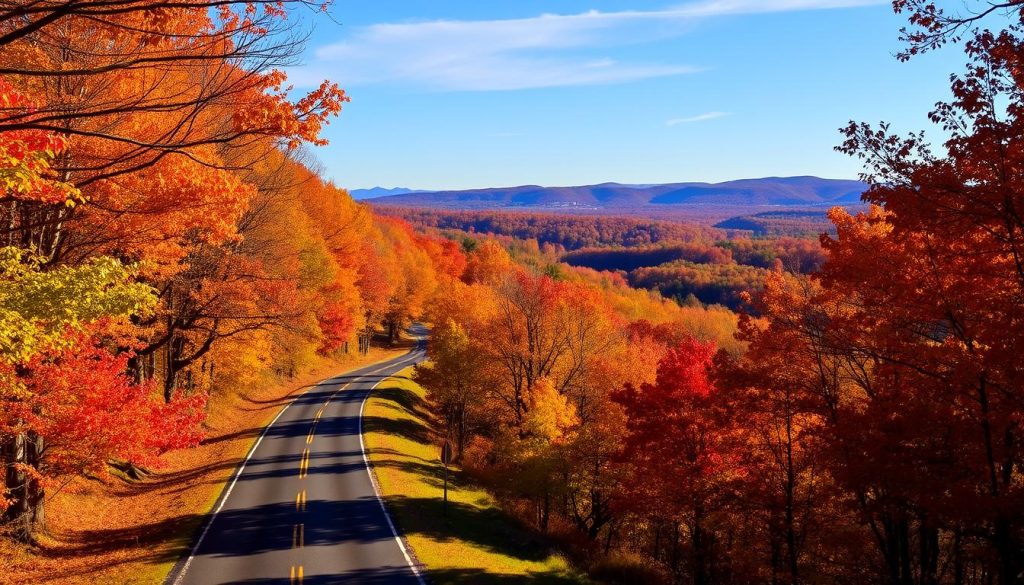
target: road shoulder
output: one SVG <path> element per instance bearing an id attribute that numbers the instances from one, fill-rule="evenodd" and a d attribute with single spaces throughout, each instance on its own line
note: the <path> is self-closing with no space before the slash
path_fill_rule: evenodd
<path id="1" fill-rule="evenodd" d="M 195 535 L 263 429 L 292 399 L 320 380 L 403 355 L 408 349 L 386 350 L 375 348 L 363 359 L 341 362 L 326 360 L 307 374 L 285 383 L 267 382 L 239 392 L 216 397 L 211 403 L 206 440 L 198 448 L 172 452 L 165 456 L 166 467 L 141 481 L 128 482 L 118 477 L 74 480 L 52 499 L 48 508 L 48 533 L 37 548 L 27 548 L 9 541 L 0 541 L 0 584 L 12 583 L 13 574 L 22 582 L 82 585 L 99 583 L 150 584 L 163 582 L 178 560 L 190 551 Z"/>
<path id="2" fill-rule="evenodd" d="M 429 424 L 430 416 L 424 397 L 425 391 L 410 379 L 411 367 L 380 383 L 369 399 L 364 414 L 364 440 L 381 491 L 392 516 L 426 573 L 427 580 L 436 585 L 472 583 L 501 585 L 521 582 L 527 577 L 532 583 L 568 585 L 587 582 L 562 557 L 549 551 L 538 538 L 501 511 L 494 499 L 483 490 L 463 482 L 456 469 L 449 477 L 449 503 L 446 517 L 443 508 L 444 469 L 439 460 L 438 442 Z"/>

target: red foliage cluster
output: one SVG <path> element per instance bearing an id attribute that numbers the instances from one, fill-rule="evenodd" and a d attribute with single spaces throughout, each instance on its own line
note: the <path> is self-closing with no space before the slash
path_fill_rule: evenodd
<path id="1" fill-rule="evenodd" d="M 159 455 L 169 450 L 194 446 L 202 439 L 200 425 L 205 416 L 206 395 L 200 393 L 165 404 L 155 384 L 151 382 L 138 383 L 126 374 L 130 353 L 116 354 L 96 344 L 86 334 L 68 334 L 76 342 L 58 351 L 38 355 L 22 368 L 21 376 L 30 399 L 22 401 L 0 401 L 3 420 L 20 421 L 7 430 L 43 439 L 47 455 L 37 468 L 40 479 L 51 480 L 82 474 L 104 475 L 109 458 L 118 458 L 133 464 L 149 466 L 159 465 Z"/>

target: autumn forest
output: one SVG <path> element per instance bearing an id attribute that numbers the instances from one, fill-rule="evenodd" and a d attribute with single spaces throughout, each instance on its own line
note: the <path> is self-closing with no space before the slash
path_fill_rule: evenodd
<path id="1" fill-rule="evenodd" d="M 477 489 L 493 502 L 493 518 L 461 521 L 447 509 L 432 542 L 439 558 L 464 554 L 448 546 L 498 516 L 568 568 L 500 580 L 485 571 L 456 577 L 439 570 L 408 517 L 373 457 L 366 462 L 383 515 L 419 583 L 475 583 L 1011 585 L 1024 581 L 1024 21 L 1024 1 L 970 2 L 972 12 L 945 11 L 926 0 L 893 0 L 892 7 L 904 23 L 897 58 L 906 61 L 953 51 L 968 65 L 950 78 L 951 96 L 930 113 L 941 141 L 857 121 L 836 133 L 837 150 L 861 162 L 868 188 L 860 205 L 749 216 L 727 223 L 625 214 L 525 210 L 431 209 L 357 201 L 328 177 L 317 155 L 326 127 L 350 108 L 350 96 L 331 79 L 309 90 L 294 89 L 284 72 L 302 51 L 293 15 L 322 20 L 347 8 L 302 0 L 0 0 L 0 583 L 201 582 L 185 571 L 225 501 L 262 440 L 276 441 L 272 418 L 317 390 L 316 380 L 416 351 L 418 326 L 426 327 L 425 357 L 387 374 L 423 391 L 423 399 L 400 407 L 426 421 L 382 426 L 394 436 L 452 447 L 442 489 Z M 314 523 L 359 524 L 336 511 L 298 524 L 285 549 L 337 543 Z M 396 573 L 317 574 L 308 567 L 305 583 L 416 583 Z M 303 565 L 296 563 L 255 583 L 303 583 Z M 442 481 L 437 453 L 405 467 Z M 277 498 L 304 513 L 307 488 Z M 299 438 L 313 445 L 324 406 Z M 162 510 L 179 511 L 186 521 L 150 522 Z M 311 456 L 307 446 L 298 465 L 300 481 Z M 476 537 L 493 551 L 509 546 Z"/>

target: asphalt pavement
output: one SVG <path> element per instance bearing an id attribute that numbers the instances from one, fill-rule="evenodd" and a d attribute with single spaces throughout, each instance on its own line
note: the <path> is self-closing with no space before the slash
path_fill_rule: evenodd
<path id="1" fill-rule="evenodd" d="M 323 381 L 293 401 L 269 425 L 204 524 L 190 554 L 177 564 L 167 581 L 168 585 L 210 585 L 232 583 L 279 585 L 424 585 L 376 492 L 362 442 L 362 407 L 373 388 L 391 375 L 425 358 L 425 328 L 415 327 L 411 332 L 422 340 L 408 354 Z"/>

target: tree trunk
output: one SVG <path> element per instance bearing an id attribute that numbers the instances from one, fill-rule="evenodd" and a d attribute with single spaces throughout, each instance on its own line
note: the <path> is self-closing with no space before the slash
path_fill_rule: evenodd
<path id="1" fill-rule="evenodd" d="M 186 341 L 185 338 L 176 336 L 169 340 L 166 346 L 166 356 L 164 386 L 164 396 L 166 404 L 171 402 L 178 383 L 178 371 L 176 364 L 183 352 Z"/>
<path id="2" fill-rule="evenodd" d="M 654 533 L 653 552 L 652 556 L 655 561 L 660 560 L 661 538 L 661 522 L 657 520 L 653 520 L 654 528 Z"/>
<path id="3" fill-rule="evenodd" d="M 541 520 L 541 532 L 546 535 L 548 532 L 548 528 L 550 516 L 550 492 L 549 487 L 545 486 L 542 505 Z"/>
<path id="4" fill-rule="evenodd" d="M 939 530 L 931 525 L 923 513 L 919 519 L 918 536 L 920 573 L 918 582 L 922 585 L 939 585 L 938 573 L 940 552 L 939 547 Z"/>
<path id="5" fill-rule="evenodd" d="M 172 401 L 174 390 L 177 384 L 177 373 L 169 363 L 168 365 L 165 374 L 163 395 L 166 403 L 170 403 Z"/>
<path id="6" fill-rule="evenodd" d="M 799 574 L 797 533 L 795 525 L 795 486 L 796 482 L 793 455 L 792 417 L 787 415 L 786 422 L 787 444 L 786 442 L 787 471 L 785 491 L 785 525 L 788 569 L 789 575 L 789 584 L 794 585 L 799 585 Z"/>
<path id="7" fill-rule="evenodd" d="M 38 479 L 29 477 L 27 484 L 27 510 L 29 535 L 44 525 L 45 493 Z M 26 448 L 27 464 L 34 469 L 39 470 L 44 447 L 44 438 L 33 432 L 29 432 Z"/>
<path id="8" fill-rule="evenodd" d="M 695 585 L 710 585 L 708 570 L 708 561 L 706 536 L 704 532 L 701 512 L 697 511 L 695 515 L 691 529 L 691 546 L 692 552 L 691 556 L 692 562 L 693 579 Z"/>
<path id="9" fill-rule="evenodd" d="M 387 325 L 388 327 L 388 336 L 389 344 L 393 346 L 396 342 L 398 337 L 398 326 L 397 322 L 393 320 L 389 320 Z"/>
<path id="10" fill-rule="evenodd" d="M 8 462 L 6 466 L 5 481 L 8 496 L 13 500 L 4 516 L 13 523 L 16 538 L 30 543 L 37 528 L 43 524 L 45 494 L 38 480 L 23 470 L 25 466 L 38 469 L 44 446 L 43 438 L 34 433 L 18 433 L 3 446 L 4 461 Z"/>
<path id="11" fill-rule="evenodd" d="M 953 550 L 953 566 L 954 580 L 953 585 L 964 585 L 965 572 L 961 539 L 962 539 L 960 528 L 957 528 L 954 533 Z"/>
<path id="12" fill-rule="evenodd" d="M 611 547 L 614 534 L 616 530 L 616 526 L 613 522 L 613 524 L 609 525 L 609 529 L 607 533 L 605 542 L 604 551 L 604 555 L 607 556 L 609 555 Z"/>
<path id="13" fill-rule="evenodd" d="M 772 585 L 781 585 L 780 579 L 783 573 L 782 546 L 778 533 L 778 520 L 773 512 L 767 522 L 767 528 L 769 543 L 769 563 L 772 574 L 771 581 Z"/>
<path id="14" fill-rule="evenodd" d="M 463 457 L 465 447 L 467 426 L 466 419 L 466 406 L 464 402 L 459 405 L 457 413 L 456 434 L 457 451 L 455 459 L 456 463 L 461 464 Z"/>
<path id="15" fill-rule="evenodd" d="M 1021 572 L 1021 558 L 1022 554 L 1014 538 L 1010 533 L 1009 522 L 1001 517 L 996 519 L 993 541 L 999 557 L 999 585 L 1014 585 L 1019 583 L 1018 577 Z"/>

